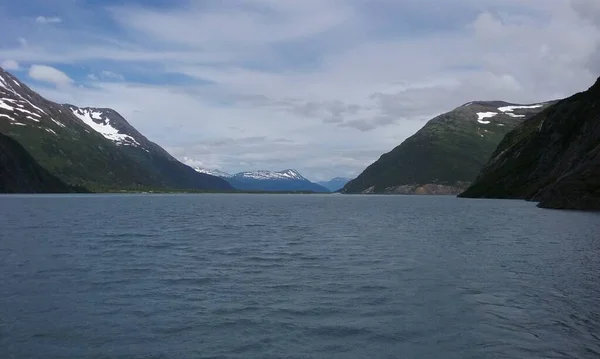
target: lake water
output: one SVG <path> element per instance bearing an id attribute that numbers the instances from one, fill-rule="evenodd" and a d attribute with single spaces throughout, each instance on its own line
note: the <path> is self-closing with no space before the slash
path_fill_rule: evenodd
<path id="1" fill-rule="evenodd" d="M 600 214 L 543 210 L 526 201 L 468 200 L 445 197 L 303 195 L 44 195 L 0 197 L 0 358 L 462 358 L 600 358 Z"/>

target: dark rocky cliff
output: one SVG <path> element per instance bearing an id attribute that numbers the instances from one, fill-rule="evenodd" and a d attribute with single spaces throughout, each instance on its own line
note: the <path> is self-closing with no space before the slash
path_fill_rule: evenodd
<path id="1" fill-rule="evenodd" d="M 540 207 L 566 209 L 600 210 L 600 78 L 590 89 L 561 101 L 521 124 L 504 138 L 476 180 L 460 197 L 483 198 L 511 198 L 538 201 Z"/>

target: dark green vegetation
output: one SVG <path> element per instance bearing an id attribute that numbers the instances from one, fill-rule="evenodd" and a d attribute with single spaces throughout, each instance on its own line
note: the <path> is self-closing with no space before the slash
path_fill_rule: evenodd
<path id="1" fill-rule="evenodd" d="M 47 170 L 40 166 L 18 142 L 4 135 L 0 134 L 0 193 L 51 193 L 74 192 L 85 192 L 84 188 L 75 188 L 67 185 L 51 174 Z"/>
<path id="2" fill-rule="evenodd" d="M 540 202 L 539 207 L 566 209 L 600 210 L 600 79 L 590 89 L 561 101 L 539 114 L 526 121 L 506 136 L 495 151 L 490 160 L 473 184 L 460 197 L 504 198 L 525 199 Z"/>
<path id="3" fill-rule="evenodd" d="M 160 147 L 143 136 L 114 110 L 106 109 L 79 108 L 69 105 L 56 104 L 43 98 L 8 73 L 0 69 L 0 132 L 14 139 L 33 157 L 38 164 L 67 185 L 83 187 L 95 192 L 165 190 L 234 190 L 225 180 L 216 177 L 198 173 L 191 168 L 178 161 Z M 93 129 L 90 125 L 96 125 L 113 130 L 114 134 L 104 135 Z M 89 122 L 82 121 L 80 116 L 87 116 Z"/>
<path id="4" fill-rule="evenodd" d="M 526 118 L 538 112 L 547 105 L 538 108 L 518 109 L 504 113 L 498 109 L 511 104 L 501 102 L 474 102 L 460 107 L 450 112 L 439 116 L 431 120 L 420 130 L 390 152 L 383 155 L 355 179 L 350 182 L 343 188 L 342 193 L 456 194 L 465 189 L 476 177 L 504 136 Z M 497 114 L 492 117 L 479 120 L 478 113 L 493 112 Z"/>

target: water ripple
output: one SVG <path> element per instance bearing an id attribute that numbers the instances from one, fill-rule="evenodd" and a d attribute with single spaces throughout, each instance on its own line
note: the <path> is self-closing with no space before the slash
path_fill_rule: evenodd
<path id="1" fill-rule="evenodd" d="M 469 201 L 443 197 L 224 195 L 159 195 L 129 196 L 3 196 L 0 207 L 0 358 L 190 358 L 461 358 L 600 358 L 600 240 L 600 215 L 540 210 L 530 203 L 510 201 Z"/>

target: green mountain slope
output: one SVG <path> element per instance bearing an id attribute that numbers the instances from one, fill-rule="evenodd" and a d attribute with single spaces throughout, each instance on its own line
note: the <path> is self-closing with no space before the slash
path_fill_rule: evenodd
<path id="1" fill-rule="evenodd" d="M 74 188 L 67 185 L 51 174 L 37 163 L 31 155 L 16 141 L 7 136 L 0 134 L 0 193 L 50 193 L 81 192 L 86 190 L 79 188 Z"/>
<path id="2" fill-rule="evenodd" d="M 473 102 L 430 120 L 424 127 L 390 152 L 383 155 L 355 179 L 351 181 L 343 188 L 342 193 L 388 193 L 411 194 L 457 194 L 467 186 L 477 175 L 504 136 L 524 120 L 548 106 L 548 103 L 532 105 L 518 105 L 501 102 Z"/>
<path id="3" fill-rule="evenodd" d="M 156 144 L 148 140 L 115 111 L 110 109 L 84 108 L 59 104 L 46 100 L 10 74 L 0 69 L 0 132 L 18 141 L 36 161 L 53 175 L 69 185 L 81 186 L 94 191 L 139 190 L 232 190 L 231 185 L 221 178 L 198 173 L 191 168 L 178 161 Z"/>
<path id="4" fill-rule="evenodd" d="M 512 198 L 539 201 L 541 207 L 572 209 L 600 209 L 600 79 L 590 89 L 563 100 L 539 114 L 526 121 L 506 136 L 495 151 L 491 159 L 471 186 L 460 197 Z"/>

